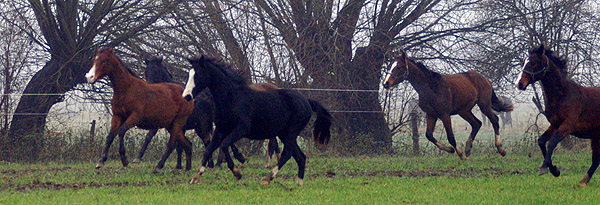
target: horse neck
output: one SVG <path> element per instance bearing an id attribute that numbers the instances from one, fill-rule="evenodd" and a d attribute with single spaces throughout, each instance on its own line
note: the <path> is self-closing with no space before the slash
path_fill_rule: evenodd
<path id="1" fill-rule="evenodd" d="M 112 86 L 115 93 L 124 92 L 126 92 L 124 90 L 128 88 L 131 83 L 131 79 L 129 78 L 133 78 L 133 76 L 125 70 L 125 69 L 120 63 L 116 63 L 115 69 L 113 70 L 109 73 L 107 75 L 111 82 L 111 86 Z"/>
<path id="2" fill-rule="evenodd" d="M 214 69 L 209 69 L 209 73 L 211 77 L 211 82 L 208 87 L 215 101 L 216 108 L 220 105 L 226 105 L 230 103 L 232 99 L 236 85 L 229 79 L 227 77 L 224 73 L 213 68 Z"/>
<path id="3" fill-rule="evenodd" d="M 417 92 L 421 98 L 422 97 L 431 96 L 435 94 L 435 93 L 431 88 L 429 84 L 429 83 L 433 81 L 420 69 L 416 63 L 412 62 L 409 62 L 413 65 L 409 65 L 409 71 L 407 80 L 408 80 Z"/>
<path id="4" fill-rule="evenodd" d="M 546 104 L 553 103 L 559 100 L 566 94 L 565 92 L 567 89 L 568 83 L 564 76 L 562 76 L 559 70 L 554 63 L 550 63 L 549 66 L 550 66 L 540 81 L 546 100 Z"/>

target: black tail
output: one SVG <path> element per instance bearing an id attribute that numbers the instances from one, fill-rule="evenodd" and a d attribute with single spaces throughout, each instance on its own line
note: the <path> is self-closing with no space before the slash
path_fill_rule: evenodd
<path id="1" fill-rule="evenodd" d="M 313 134 L 314 140 L 320 143 L 320 144 L 324 144 L 326 145 L 329 141 L 330 137 L 331 137 L 329 129 L 332 123 L 332 117 L 330 113 L 318 102 L 314 100 L 308 99 L 309 102 L 313 110 L 313 111 L 317 113 L 317 117 L 315 122 L 314 123 L 314 127 Z"/>
<path id="2" fill-rule="evenodd" d="M 503 99 L 498 97 L 497 96 L 493 90 L 492 91 L 492 96 L 491 101 L 492 105 L 492 109 L 498 112 L 508 112 L 513 111 L 513 104 L 509 101 L 507 99 Z"/>

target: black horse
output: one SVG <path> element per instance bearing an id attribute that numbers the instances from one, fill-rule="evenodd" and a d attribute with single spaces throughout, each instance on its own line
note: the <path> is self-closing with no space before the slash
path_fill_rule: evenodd
<path id="1" fill-rule="evenodd" d="M 205 147 L 208 147 L 211 135 L 213 131 L 214 111 L 214 104 L 212 100 L 212 97 L 208 91 L 203 91 L 197 96 L 192 114 L 188 119 L 182 130 L 185 131 L 193 129 L 202 140 Z M 163 59 L 159 57 L 152 57 L 145 60 L 146 68 L 145 73 L 146 81 L 149 83 L 162 83 L 167 82 L 181 84 L 173 80 L 173 76 L 163 64 Z M 146 137 L 137 157 L 133 162 L 137 163 L 141 161 L 146 150 L 149 144 L 157 132 L 157 129 L 148 131 Z M 232 150 L 236 159 L 242 163 L 244 163 L 246 159 L 233 144 L 232 146 Z M 176 168 L 181 169 L 181 157 L 183 149 L 179 146 L 176 147 L 178 155 Z M 210 160 L 209 167 L 213 166 L 212 160 Z"/>
<path id="2" fill-rule="evenodd" d="M 255 140 L 269 139 L 278 136 L 284 145 L 281 158 L 268 176 L 260 183 L 264 185 L 269 183 L 285 163 L 293 156 L 298 165 L 298 184 L 303 185 L 306 157 L 297 144 L 297 136 L 305 127 L 311 118 L 313 111 L 317 113 L 317 118 L 314 124 L 313 138 L 321 144 L 327 144 L 330 138 L 331 114 L 316 101 L 308 99 L 298 92 L 293 90 L 279 89 L 260 91 L 250 89 L 248 82 L 239 72 L 217 59 L 202 55 L 197 58 L 189 59 L 193 69 L 190 70 L 187 84 L 183 94 L 186 100 L 190 100 L 203 89 L 208 88 L 214 98 L 216 107 L 216 129 L 213 138 L 204 154 L 203 159 L 197 174 L 189 183 L 196 183 L 205 170 L 208 161 L 217 147 L 224 153 L 229 168 L 237 179 L 241 179 L 241 173 L 234 165 L 227 149 L 230 145 L 243 137 Z"/>

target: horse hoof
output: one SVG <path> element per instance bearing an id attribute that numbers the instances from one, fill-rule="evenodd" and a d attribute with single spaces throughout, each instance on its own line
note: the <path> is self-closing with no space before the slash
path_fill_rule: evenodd
<path id="1" fill-rule="evenodd" d="M 541 168 L 540 167 L 538 174 L 538 176 L 544 175 L 548 173 L 548 169 L 545 167 Z"/>
<path id="2" fill-rule="evenodd" d="M 151 172 L 155 174 L 160 172 L 160 168 L 156 168 L 158 167 L 154 168 L 153 172 Z"/>
<path id="3" fill-rule="evenodd" d="M 580 182 L 578 185 L 579 188 L 582 188 L 587 186 L 587 183 Z"/>
<path id="4" fill-rule="evenodd" d="M 500 155 L 504 157 L 507 153 L 504 149 L 499 149 L 498 152 Z"/>
<path id="5" fill-rule="evenodd" d="M 190 181 L 189 184 L 194 184 L 199 182 L 199 180 L 200 176 L 198 175 L 194 176 Z"/>
<path id="6" fill-rule="evenodd" d="M 263 185 L 269 185 L 270 183 L 270 181 L 268 180 L 262 180 L 261 183 L 261 185 L 265 186 Z"/>
<path id="7" fill-rule="evenodd" d="M 139 158 L 137 158 L 133 160 L 132 163 L 137 164 L 135 163 L 140 163 L 141 161 L 141 159 Z"/>
<path id="8" fill-rule="evenodd" d="M 99 163 L 94 167 L 97 169 L 103 168 L 104 164 L 105 163 Z"/>
<path id="9" fill-rule="evenodd" d="M 550 171 L 553 175 L 555 177 L 559 177 L 560 175 L 560 171 L 556 166 L 552 166 L 551 168 L 550 166 Z"/>
<path id="10" fill-rule="evenodd" d="M 297 178 L 297 182 L 298 186 L 303 186 L 303 179 L 299 178 Z"/>
<path id="11" fill-rule="evenodd" d="M 176 166 L 175 169 L 180 170 L 184 168 L 181 166 Z"/>
<path id="12" fill-rule="evenodd" d="M 450 148 L 446 151 L 450 153 L 455 153 L 455 149 L 454 148 Z"/>
<path id="13" fill-rule="evenodd" d="M 241 180 L 242 177 L 241 172 L 239 169 L 235 168 L 234 167 L 233 173 L 234 177 L 238 180 Z"/>

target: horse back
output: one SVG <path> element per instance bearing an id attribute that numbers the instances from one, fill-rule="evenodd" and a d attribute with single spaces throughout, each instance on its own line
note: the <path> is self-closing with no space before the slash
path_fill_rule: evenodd
<path id="1" fill-rule="evenodd" d="M 461 73 L 448 75 L 444 75 L 443 78 L 446 82 L 452 99 L 452 104 L 454 109 L 465 107 L 472 108 L 481 98 L 490 100 L 492 95 L 491 84 L 487 79 L 480 74 L 474 71 L 470 71 Z"/>
<path id="2" fill-rule="evenodd" d="M 255 139 L 266 139 L 278 136 L 291 128 L 289 127 L 301 124 L 305 121 L 308 122 L 312 113 L 312 109 L 307 99 L 298 92 L 284 89 L 277 89 L 275 90 L 260 91 L 252 90 L 247 90 L 236 99 L 237 105 L 234 106 L 233 112 L 229 116 L 235 115 L 240 118 L 236 120 L 250 120 L 250 138 Z"/>
<path id="3" fill-rule="evenodd" d="M 141 80 L 133 82 L 125 92 L 114 93 L 112 104 L 113 113 L 127 119 L 133 113 L 137 113 L 141 118 L 138 127 L 145 129 L 153 129 L 169 127 L 175 119 L 182 118 L 187 118 L 193 109 L 193 102 L 187 102 L 181 95 L 184 89 L 182 86 L 172 83 L 165 83 L 149 84 Z"/>

